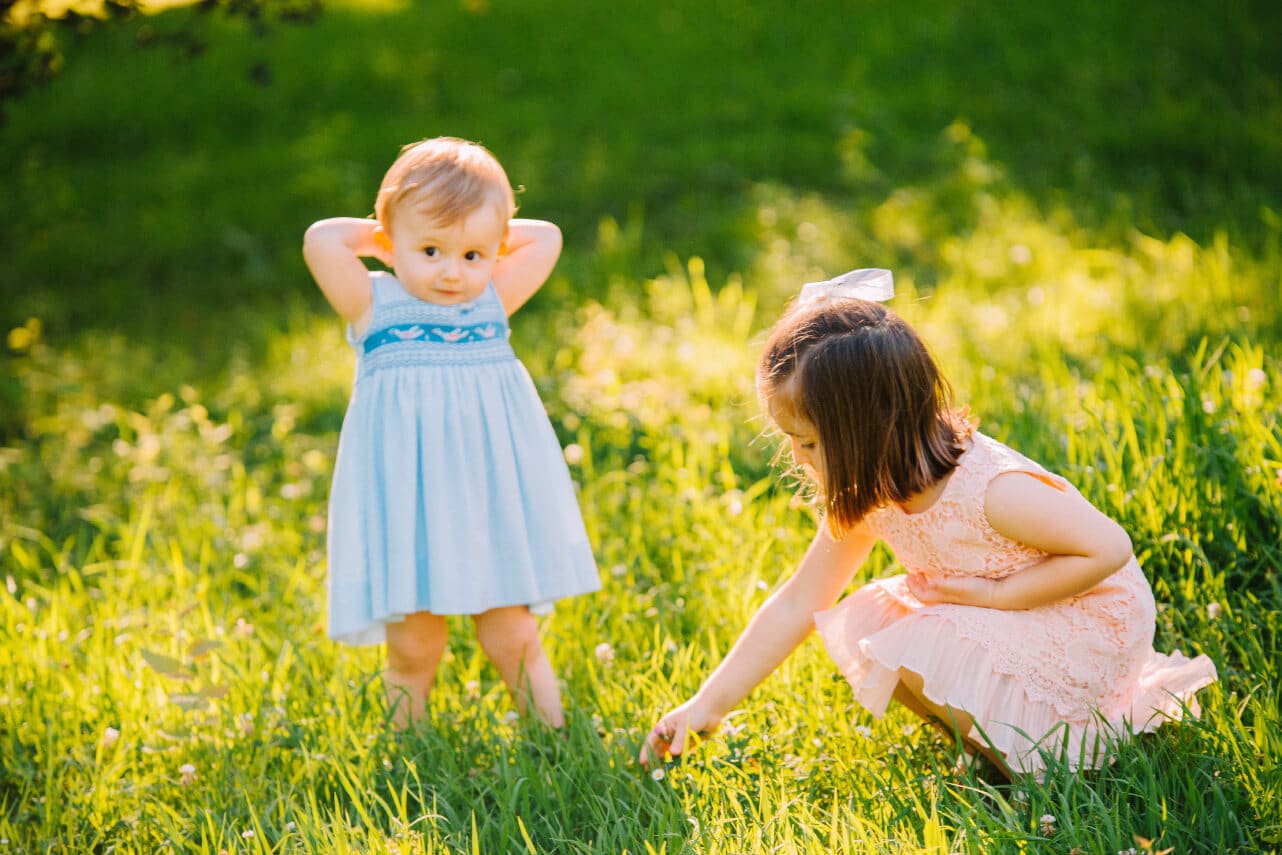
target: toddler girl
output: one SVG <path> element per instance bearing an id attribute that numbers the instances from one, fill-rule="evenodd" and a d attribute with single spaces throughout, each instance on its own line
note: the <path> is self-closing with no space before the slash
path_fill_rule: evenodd
<path id="1" fill-rule="evenodd" d="M 1043 771 L 1045 753 L 1064 756 L 1072 766 L 1099 766 L 1110 741 L 1130 732 L 1151 730 L 1186 707 L 1196 712 L 1193 693 L 1217 677 L 1211 660 L 1153 651 L 1155 603 L 1126 533 L 1061 478 L 968 425 L 926 348 L 909 325 L 874 301 L 820 295 L 797 303 L 773 329 L 758 366 L 758 390 L 773 422 L 787 436 L 795 462 L 814 477 L 827 515 L 797 571 L 759 610 L 725 659 L 690 700 L 663 716 L 647 737 L 641 763 L 684 751 L 690 733 L 710 731 L 815 628 L 863 706 L 880 718 L 892 696 L 915 713 L 960 736 L 967 751 L 983 753 L 1006 774 Z M 886 541 L 908 573 L 871 582 L 833 606 L 878 539 Z"/>
<path id="2" fill-rule="evenodd" d="M 528 698 L 544 721 L 560 727 L 563 716 L 557 681 L 540 642 L 534 613 L 548 608 L 553 600 L 599 589 L 597 571 L 562 451 L 530 378 L 510 347 L 507 318 L 543 285 L 560 254 L 561 232 L 549 222 L 514 218 L 514 195 L 504 171 L 492 154 L 480 145 L 453 138 L 436 138 L 405 147 L 384 178 L 376 200 L 376 219 L 337 218 L 318 221 L 306 231 L 304 257 L 321 290 L 344 321 L 358 360 L 353 392 L 342 428 L 329 508 L 329 635 L 352 644 L 388 644 L 384 684 L 397 726 L 421 719 L 447 640 L 446 614 L 470 614 L 481 646 L 524 711 Z M 374 257 L 395 273 L 368 271 L 361 257 Z"/>

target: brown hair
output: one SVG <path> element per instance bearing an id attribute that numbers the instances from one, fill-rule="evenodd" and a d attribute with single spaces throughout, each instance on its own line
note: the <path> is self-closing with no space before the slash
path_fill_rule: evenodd
<path id="1" fill-rule="evenodd" d="M 495 157 L 483 145 L 452 137 L 436 137 L 405 146 L 382 180 L 375 205 L 375 214 L 383 228 L 390 228 L 393 213 L 408 201 L 421 213 L 434 221 L 448 223 L 467 216 L 483 205 L 489 203 L 499 205 L 505 223 L 516 211 L 513 191 L 505 172 Z"/>
<path id="2" fill-rule="evenodd" d="M 796 410 L 815 426 L 824 462 L 823 491 L 829 527 L 838 536 L 873 510 L 888 503 L 906 501 L 952 471 L 961 457 L 963 440 L 972 432 L 964 411 L 952 409 L 950 387 L 920 338 L 906 322 L 877 302 L 842 297 L 793 305 L 771 332 L 758 366 L 758 391 L 766 403 L 787 384 Z"/>

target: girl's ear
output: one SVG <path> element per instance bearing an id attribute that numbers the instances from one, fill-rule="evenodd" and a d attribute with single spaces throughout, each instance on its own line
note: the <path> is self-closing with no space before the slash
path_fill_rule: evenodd
<path id="1" fill-rule="evenodd" d="M 392 242 L 386 231 L 382 225 L 377 225 L 373 231 L 373 239 L 378 246 L 388 252 L 392 252 Z"/>

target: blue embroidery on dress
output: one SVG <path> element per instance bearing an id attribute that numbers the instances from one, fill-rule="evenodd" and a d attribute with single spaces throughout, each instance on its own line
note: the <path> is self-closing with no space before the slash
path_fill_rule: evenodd
<path id="1" fill-rule="evenodd" d="M 495 339 L 502 330 L 501 325 L 493 322 L 473 325 L 439 325 L 412 323 L 395 324 L 371 333 L 365 341 L 363 350 L 367 354 L 384 345 L 412 341 L 458 344 L 489 341 Z"/>

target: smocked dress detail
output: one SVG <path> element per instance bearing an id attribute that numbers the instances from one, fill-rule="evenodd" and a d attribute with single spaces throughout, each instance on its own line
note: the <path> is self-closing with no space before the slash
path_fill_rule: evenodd
<path id="1" fill-rule="evenodd" d="M 968 737 L 996 748 L 1013 769 L 1037 773 L 1045 767 L 1042 751 L 1064 756 L 1070 766 L 1100 766 L 1112 741 L 1180 717 L 1184 707 L 1197 714 L 1195 691 L 1216 680 L 1215 666 L 1205 655 L 1190 659 L 1179 652 L 1164 654 L 1154 651 L 1155 605 L 1150 586 L 1133 556 L 1121 569 L 1082 595 L 1029 610 L 1000 610 L 950 604 L 924 605 L 909 592 L 904 575 L 875 580 L 815 617 L 819 634 L 861 703 L 878 718 L 885 712 L 902 668 L 922 676 L 926 696 L 933 702 L 969 713 L 977 726 Z M 906 571 L 937 577 L 964 575 L 1000 579 L 1042 561 L 1046 554 L 1004 537 L 991 527 L 984 512 L 984 496 L 991 479 L 1006 472 L 1024 472 L 1059 489 L 1074 489 L 1031 460 L 977 431 L 937 501 L 927 510 L 911 515 L 895 505 L 880 508 L 867 518 L 873 532 L 889 545 Z"/>
<path id="2" fill-rule="evenodd" d="M 369 326 L 362 335 L 347 334 L 357 356 L 355 381 L 340 438 L 329 507 L 329 636 L 353 644 L 383 643 L 386 625 L 418 610 L 442 614 L 478 614 L 496 607 L 526 605 L 543 612 L 553 600 L 599 590 L 599 577 L 563 452 L 531 379 L 510 345 L 508 319 L 492 283 L 476 300 L 449 306 L 425 302 L 410 295 L 393 275 L 372 272 L 373 307 Z"/>

